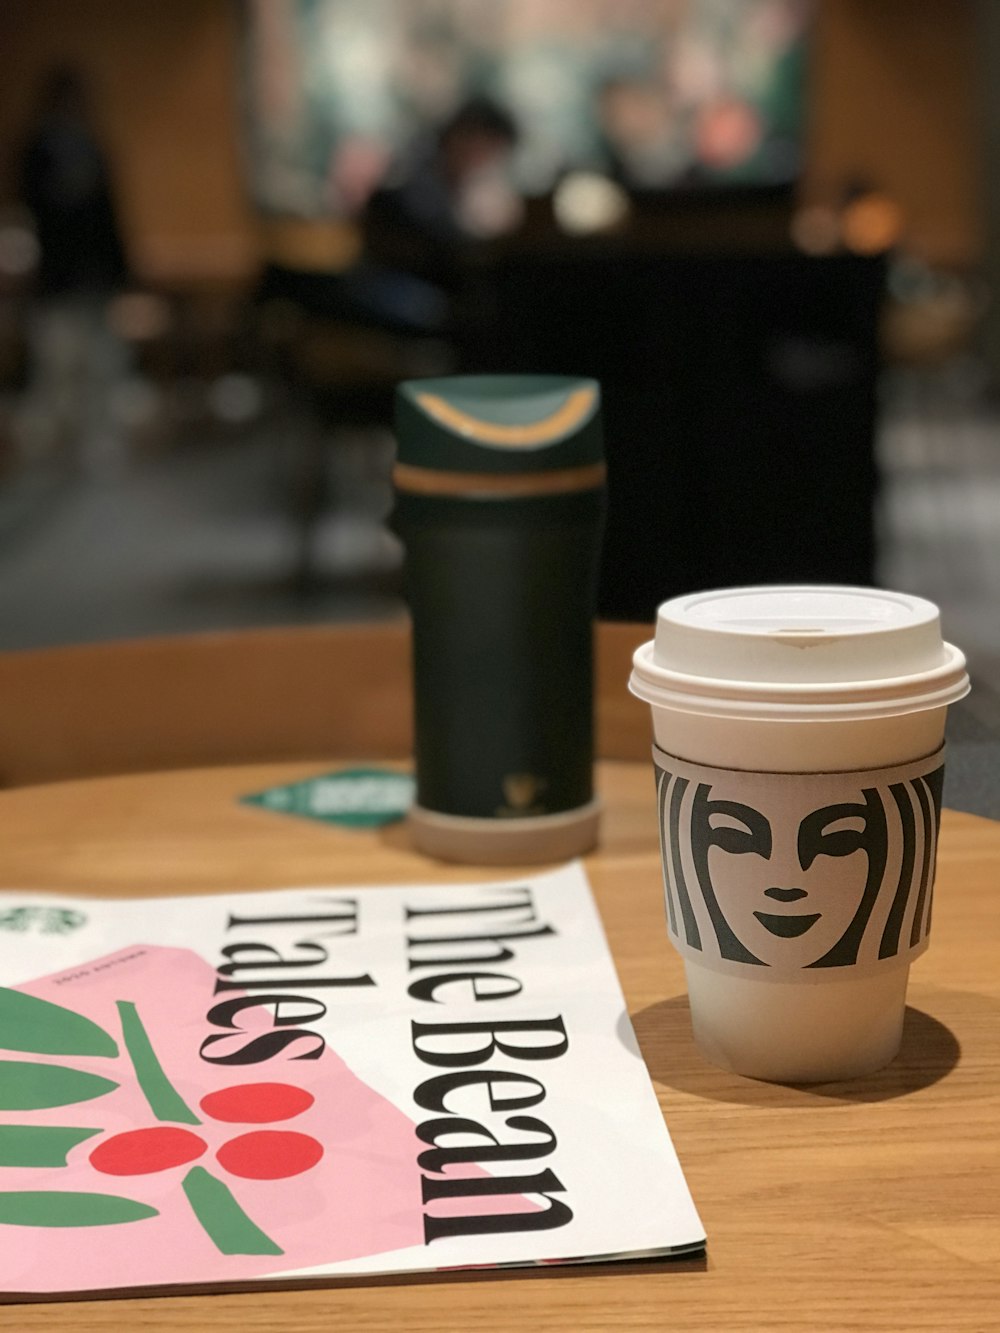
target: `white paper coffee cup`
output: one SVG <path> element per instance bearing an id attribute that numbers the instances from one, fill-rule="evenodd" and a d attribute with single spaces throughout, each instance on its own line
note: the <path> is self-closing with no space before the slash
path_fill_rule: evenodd
<path id="1" fill-rule="evenodd" d="M 651 705 L 668 930 L 685 963 L 695 1040 L 711 1061 L 741 1074 L 778 1081 L 822 1081 L 859 1076 L 887 1064 L 899 1049 L 910 962 L 926 947 L 931 919 L 947 706 L 969 692 L 964 656 L 941 638 L 939 610 L 926 599 L 874 589 L 805 586 L 730 589 L 679 597 L 659 607 L 655 639 L 636 651 L 629 689 Z"/>

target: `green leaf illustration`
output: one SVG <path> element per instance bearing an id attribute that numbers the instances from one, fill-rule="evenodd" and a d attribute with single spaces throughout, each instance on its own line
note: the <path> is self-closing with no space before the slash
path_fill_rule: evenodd
<path id="1" fill-rule="evenodd" d="M 0 1125 L 0 1167 L 61 1167 L 67 1165 L 67 1154 L 79 1143 L 102 1132 L 99 1128 L 80 1128 L 30 1125 Z"/>
<path id="2" fill-rule="evenodd" d="M 157 1056 L 134 1003 L 126 1001 L 117 1001 L 117 1007 L 121 1019 L 126 1050 L 131 1060 L 140 1087 L 155 1117 L 162 1121 L 190 1124 L 200 1124 L 201 1120 L 186 1104 L 169 1080 Z"/>
<path id="3" fill-rule="evenodd" d="M 109 1034 L 88 1018 L 52 1002 L 5 987 L 0 987 L 0 1048 L 43 1054 L 102 1056 L 115 1057 L 118 1053 L 117 1044 Z"/>
<path id="4" fill-rule="evenodd" d="M 83 1102 L 102 1096 L 118 1087 L 117 1083 L 102 1077 L 68 1067 L 23 1061 L 0 1060 L 0 1110 L 34 1110 Z"/>
<path id="5" fill-rule="evenodd" d="M 261 1230 L 242 1209 L 226 1185 L 201 1167 L 193 1167 L 183 1179 L 182 1186 L 189 1203 L 199 1222 L 221 1253 L 228 1254 L 254 1255 L 259 1254 L 280 1255 L 285 1252 Z"/>
<path id="6" fill-rule="evenodd" d="M 159 1215 L 158 1211 L 150 1206 L 119 1196 L 79 1192 L 39 1191 L 19 1191 L 15 1192 L 0 1192 L 0 1224 L 51 1228 L 103 1226 L 142 1220 Z"/>

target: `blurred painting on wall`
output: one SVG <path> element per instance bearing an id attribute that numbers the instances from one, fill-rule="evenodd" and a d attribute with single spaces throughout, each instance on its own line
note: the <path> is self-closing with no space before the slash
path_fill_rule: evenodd
<path id="1" fill-rule="evenodd" d="M 252 190 L 265 212 L 306 217 L 351 217 L 468 98 L 489 98 L 512 115 L 520 132 L 512 167 L 515 187 L 525 196 L 546 195 L 571 171 L 598 171 L 634 193 L 790 184 L 799 173 L 808 41 L 814 0 L 244 0 L 244 90 Z"/>

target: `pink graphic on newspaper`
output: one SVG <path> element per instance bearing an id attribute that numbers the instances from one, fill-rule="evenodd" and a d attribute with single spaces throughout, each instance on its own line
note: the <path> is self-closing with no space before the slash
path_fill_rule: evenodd
<path id="1" fill-rule="evenodd" d="M 411 1119 L 357 1076 L 316 1032 L 282 1014 L 280 1004 L 253 1003 L 243 990 L 213 995 L 217 975 L 206 962 L 188 950 L 139 945 L 0 994 L 0 1287 L 7 1292 L 65 1291 L 248 1279 L 424 1245 L 418 1154 L 422 1148 Z M 256 1042 L 266 1058 L 250 1064 L 213 1064 L 201 1054 L 211 1036 L 220 1055 Z M 232 1030 L 206 1024 L 206 1010 L 230 1001 Z"/>

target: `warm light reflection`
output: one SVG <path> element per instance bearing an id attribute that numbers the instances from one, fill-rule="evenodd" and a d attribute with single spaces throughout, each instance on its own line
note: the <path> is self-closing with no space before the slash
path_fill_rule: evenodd
<path id="1" fill-rule="evenodd" d="M 871 193 L 857 198 L 844 208 L 841 223 L 844 243 L 848 249 L 858 254 L 871 255 L 882 253 L 890 249 L 899 241 L 903 227 L 902 211 L 893 199 L 883 194 Z"/>
<path id="2" fill-rule="evenodd" d="M 811 205 L 799 209 L 793 217 L 790 226 L 790 234 L 794 245 L 806 254 L 818 256 L 832 254 L 839 248 L 841 241 L 841 224 L 836 211 L 826 205 Z"/>
<path id="3" fill-rule="evenodd" d="M 598 174 L 578 172 L 569 175 L 560 183 L 554 194 L 552 203 L 554 215 L 558 224 L 563 231 L 570 234 L 586 234 L 610 230 L 624 221 L 630 209 L 630 202 L 624 190 L 614 182 Z"/>

